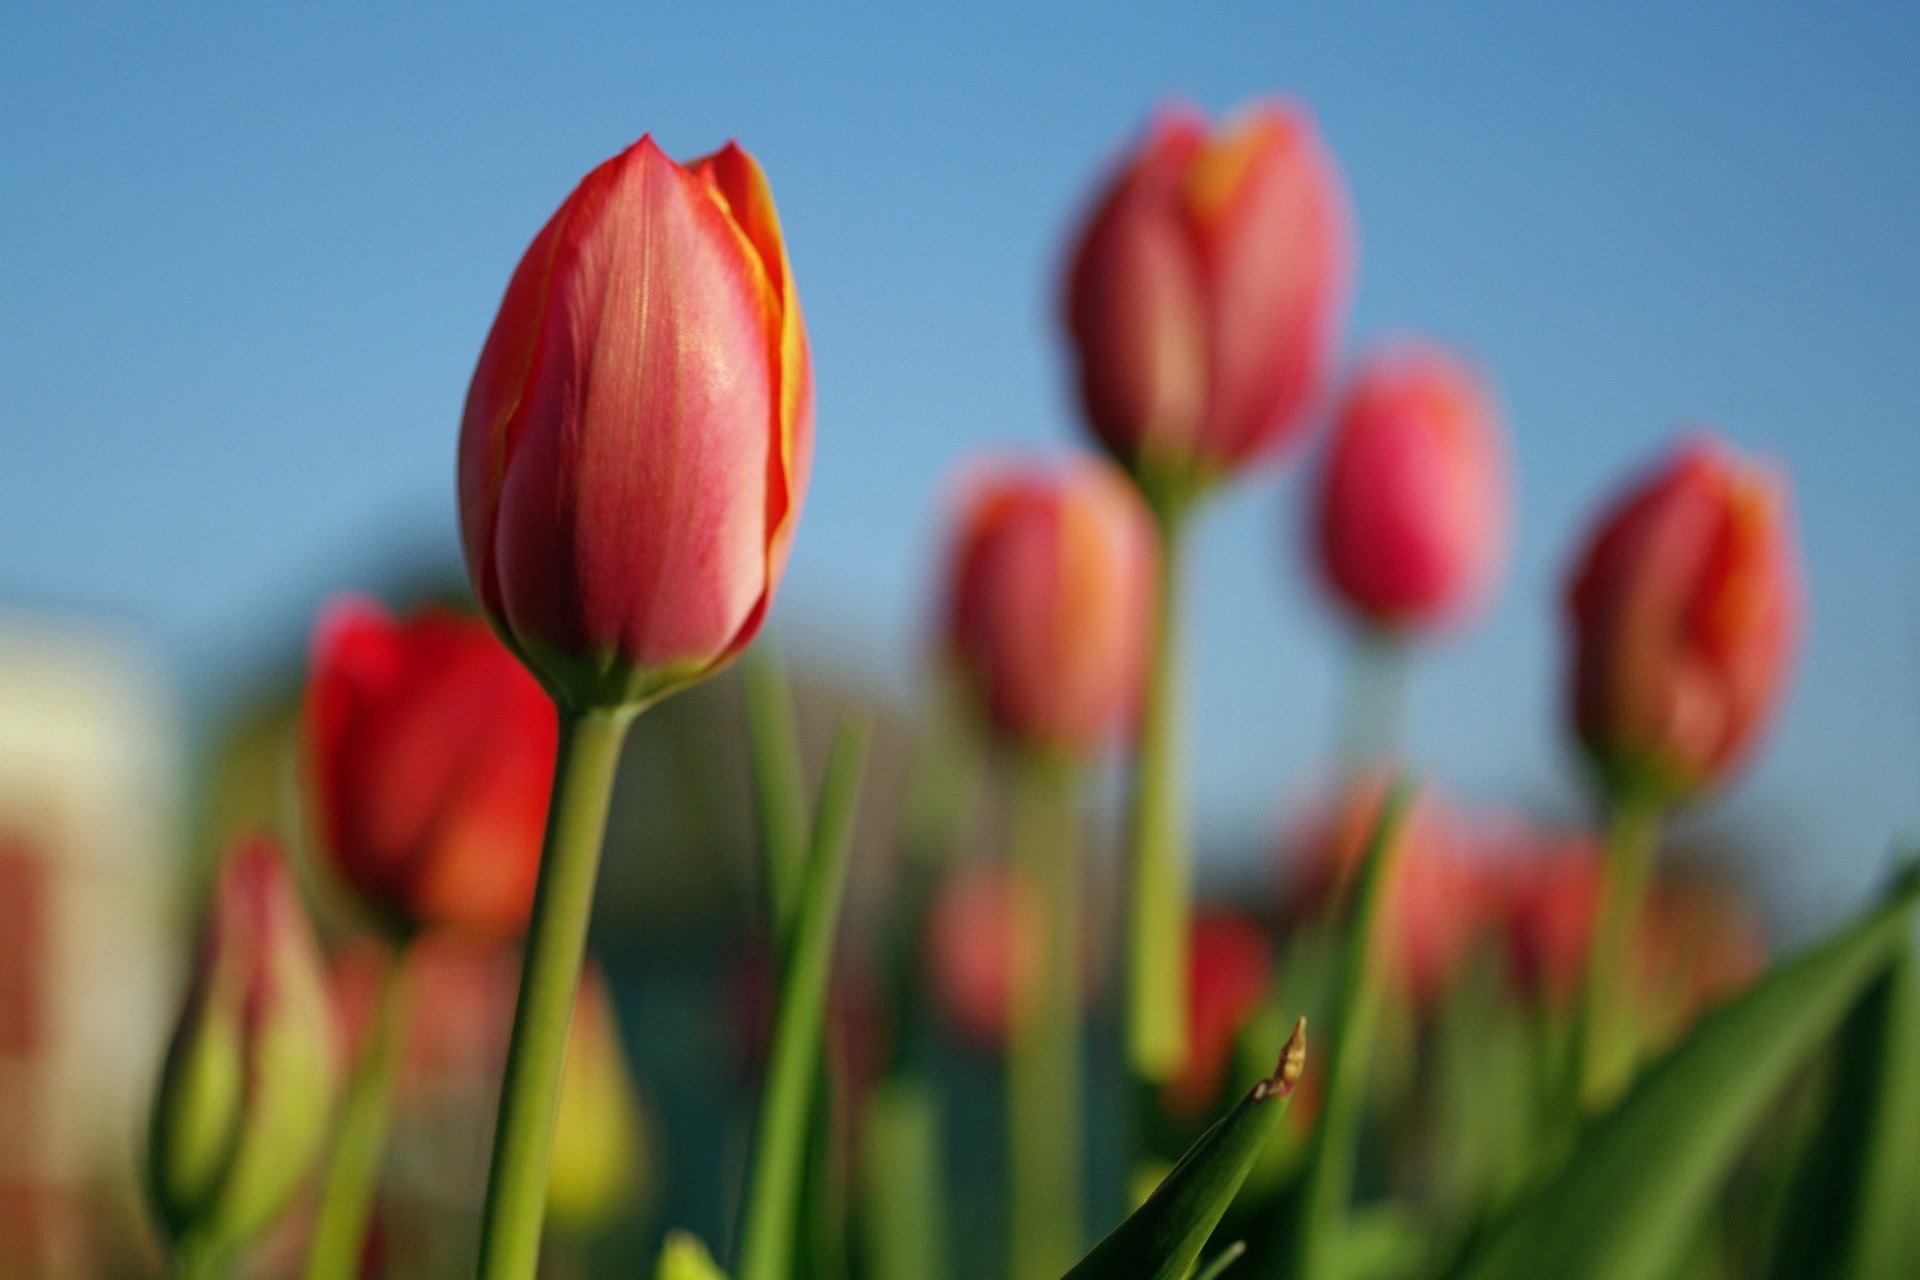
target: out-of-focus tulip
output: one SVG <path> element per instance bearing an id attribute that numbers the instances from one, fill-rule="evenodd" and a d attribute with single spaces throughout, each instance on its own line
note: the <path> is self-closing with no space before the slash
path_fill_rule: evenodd
<path id="1" fill-rule="evenodd" d="M 254 1239 L 273 1223 L 314 1163 L 329 1128 L 336 1081 L 336 1043 L 317 944 L 283 857 L 266 839 L 253 839 L 227 853 L 202 932 L 186 1004 L 163 1067 L 152 1117 L 149 1172 L 151 1196 L 159 1221 L 176 1248 L 203 1266 Z"/>
<path id="2" fill-rule="evenodd" d="M 440 925 L 483 937 L 509 937 L 525 926 L 538 871 L 557 741 L 557 716 L 550 699 L 479 620 L 434 607 L 397 619 L 370 602 L 351 598 L 328 608 L 317 628 L 305 707 L 305 746 L 322 837 L 330 863 L 368 909 L 400 933 Z"/>
<path id="3" fill-rule="evenodd" d="M 1789 524 L 1784 477 L 1745 459 L 1711 437 L 1687 440 L 1657 471 L 1633 487 L 1611 510 L 1577 563 L 1568 598 L 1572 632 L 1571 692 L 1574 723 L 1581 741 L 1607 786 L 1656 803 L 1677 803 L 1693 797 L 1726 776 L 1755 740 L 1777 701 L 1796 646 L 1801 610 L 1799 568 Z"/>
<path id="4" fill-rule="evenodd" d="M 1025 747 L 1079 758 L 1094 754 L 1130 728 L 1137 714 L 1154 587 L 1156 547 L 1149 516 L 1132 488 L 1106 464 L 1088 459 L 1057 468 L 1004 464 L 981 469 L 969 479 L 956 521 L 947 604 L 947 645 L 957 668 L 999 736 Z"/>
<path id="5" fill-rule="evenodd" d="M 537 236 L 516 269 L 475 371 L 463 419 L 459 459 L 460 514 L 467 567 L 478 599 L 502 635 L 560 700 L 582 707 L 640 703 L 709 674 L 741 652 L 759 629 L 783 571 L 808 475 L 812 443 L 812 379 L 803 322 L 771 194 L 758 164 L 735 144 L 693 163 L 677 164 L 646 137 L 587 176 Z"/>
<path id="6" fill-rule="evenodd" d="M 1426 626 L 1454 617 L 1482 599 L 1497 570 L 1506 537 L 1507 468 L 1503 438 L 1493 406 L 1475 378 L 1445 352 L 1431 346 L 1412 346 L 1377 354 L 1364 363 L 1347 392 L 1336 420 L 1319 486 L 1316 531 L 1321 572 L 1342 604 L 1364 622 L 1389 629 Z"/>
<path id="7" fill-rule="evenodd" d="M 1233 1059 L 1236 1040 L 1269 991 L 1272 977 L 1272 960 L 1266 936 L 1256 923 L 1230 910 L 1202 910 L 1194 918 L 1189 957 L 1189 981 L 1187 1058 L 1183 1069 L 1163 1087 L 1168 1109 L 1187 1117 L 1210 1110 L 1224 1085 Z"/>
<path id="8" fill-rule="evenodd" d="M 1258 103 L 1216 129 L 1190 108 L 1164 110 L 1103 192 L 1078 238 L 1065 287 L 1066 322 L 1079 360 L 1079 382 L 1090 425 L 1109 450 L 1140 478 L 1156 501 L 1172 500 L 1253 462 L 1299 432 L 1333 355 L 1351 276 L 1351 229 L 1344 189 L 1307 112 L 1295 103 Z"/>
<path id="9" fill-rule="evenodd" d="M 1004 1043 L 1010 1023 L 1016 975 L 1034 971 L 1040 963 L 1039 906 L 1031 889 L 1002 863 L 978 862 L 957 869 L 939 890 L 928 920 L 925 961 L 936 998 L 956 1031 L 966 1040 L 983 1049 L 996 1049 Z"/>
<path id="10" fill-rule="evenodd" d="M 646 1167 L 639 1154 L 644 1115 L 620 1039 L 617 1021 L 605 982 L 598 971 L 590 968 L 583 976 L 574 1011 L 556 1121 L 547 1192 L 547 1219 L 556 1231 L 575 1236 L 588 1236 L 613 1224 L 646 1193 L 641 1181 Z"/>

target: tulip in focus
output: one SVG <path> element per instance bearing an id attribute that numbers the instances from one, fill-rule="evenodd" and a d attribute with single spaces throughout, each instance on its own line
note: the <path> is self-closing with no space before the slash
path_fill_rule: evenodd
<path id="1" fill-rule="evenodd" d="M 1485 597 L 1503 552 L 1506 533 L 1507 469 L 1503 437 L 1493 406 L 1475 378 L 1444 351 L 1427 345 L 1378 353 L 1363 364 L 1339 409 L 1320 481 L 1316 515 L 1317 551 L 1323 576 L 1341 604 L 1362 623 L 1391 631 L 1427 627 L 1455 617 Z"/>
<path id="2" fill-rule="evenodd" d="M 1187 1116 L 1205 1114 L 1214 1103 L 1226 1082 L 1238 1036 L 1266 998 L 1272 983 L 1272 960 L 1266 935 L 1255 922 L 1228 910 L 1203 910 L 1195 915 L 1189 955 L 1189 980 L 1187 1057 L 1183 1070 L 1166 1084 L 1163 1094 L 1171 1111 Z"/>
<path id="3" fill-rule="evenodd" d="M 483 938 L 511 938 L 525 926 L 538 871 L 556 750 L 557 716 L 546 694 L 480 620 L 435 607 L 397 618 L 367 600 L 349 599 L 331 606 L 317 628 L 305 705 L 304 742 L 327 859 L 340 878 L 370 911 L 402 936 L 423 928 L 448 927 Z"/>
<path id="4" fill-rule="evenodd" d="M 216 1267 L 272 1225 L 316 1161 L 328 1133 L 335 1088 L 336 1049 L 320 954 L 285 860 L 269 841 L 259 838 L 236 846 L 223 861 L 202 933 L 186 1003 L 163 1067 L 152 1116 L 149 1157 L 150 1194 L 157 1217 L 185 1274 Z"/>
<path id="5" fill-rule="evenodd" d="M 1345 192 L 1309 114 L 1297 104 L 1271 100 L 1213 129 L 1197 112 L 1181 107 L 1164 111 L 1103 192 L 1077 240 L 1066 279 L 1065 308 L 1087 418 L 1100 441 L 1137 476 L 1156 503 L 1176 502 L 1284 445 L 1301 430 L 1333 356 L 1351 277 L 1351 235 Z"/>
<path id="6" fill-rule="evenodd" d="M 977 473 L 962 496 L 949 578 L 946 639 L 956 667 L 1000 738 L 1030 750 L 1077 759 L 1090 757 L 1132 728 L 1138 710 L 1155 570 L 1155 541 L 1147 513 L 1125 480 L 1104 463 L 1085 459 L 1057 469 L 1000 464 Z"/>
<path id="7" fill-rule="evenodd" d="M 1568 598 L 1573 640 L 1571 687 L 1574 724 L 1588 755 L 1608 787 L 1662 805 L 1688 800 L 1722 780 L 1748 751 L 1774 709 L 1794 654 L 1801 618 L 1799 567 L 1788 519 L 1785 479 L 1708 436 L 1685 441 L 1668 461 L 1619 500 L 1578 561 Z"/>
<path id="8" fill-rule="evenodd" d="M 812 379 L 802 319 L 771 194 L 757 162 L 736 144 L 683 166 L 645 137 L 589 174 L 538 234 L 516 270 L 476 367 L 463 418 L 459 455 L 460 518 L 467 566 L 476 595 L 495 627 L 557 698 L 574 708 L 639 705 L 707 675 L 737 656 L 759 630 L 783 570 L 806 484 L 812 447 Z"/>

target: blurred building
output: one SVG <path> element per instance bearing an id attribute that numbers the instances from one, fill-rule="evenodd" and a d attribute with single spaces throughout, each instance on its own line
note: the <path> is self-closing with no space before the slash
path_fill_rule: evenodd
<path id="1" fill-rule="evenodd" d="M 147 1097 L 177 985 L 173 864 L 181 746 L 172 709 L 151 667 L 126 643 L 90 627 L 0 616 L 0 1275 L 12 1280 L 113 1274 L 140 1235 L 137 1183 Z"/>

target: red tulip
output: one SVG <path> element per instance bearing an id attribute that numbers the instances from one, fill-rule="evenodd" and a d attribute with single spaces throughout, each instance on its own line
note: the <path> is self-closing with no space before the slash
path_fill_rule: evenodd
<path id="1" fill-rule="evenodd" d="M 1569 594 L 1573 647 L 1571 674 L 1573 715 L 1579 737 L 1607 784 L 1668 804 L 1690 798 L 1725 777 L 1755 740 L 1779 696 L 1795 648 L 1801 613 L 1798 565 L 1786 511 L 1785 479 L 1741 458 L 1711 437 L 1686 442 L 1669 461 L 1616 504 L 1580 559 Z"/>
<path id="2" fill-rule="evenodd" d="M 258 838 L 235 846 L 221 867 L 202 933 L 186 1005 L 166 1058 L 152 1116 L 149 1187 L 160 1222 L 175 1245 L 222 1255 L 259 1236 L 280 1214 L 326 1144 L 336 1080 L 337 1050 L 317 944 L 283 856 L 269 840 Z"/>
<path id="3" fill-rule="evenodd" d="M 1139 701 L 1157 552 L 1150 520 L 1136 493 L 1106 464 L 1088 460 L 1054 470 L 1004 464 L 975 474 L 960 507 L 950 575 L 947 625 L 950 653 L 998 735 L 1025 746 L 1077 756 L 1092 754 L 1131 726 Z"/>
<path id="4" fill-rule="evenodd" d="M 1163 113 L 1102 195 L 1078 239 L 1066 283 L 1066 322 L 1078 355 L 1081 392 L 1091 427 L 1112 453 L 1146 482 L 1156 499 L 1238 470 L 1297 435 L 1333 354 L 1351 275 L 1351 231 L 1344 190 L 1306 110 L 1278 100 L 1257 105 L 1212 132 L 1198 112 L 1177 108 Z"/>
<path id="5" fill-rule="evenodd" d="M 461 524 L 468 571 L 481 606 L 503 636 L 558 698 L 578 707 L 644 702 L 707 675 L 736 656 L 758 631 L 784 568 L 808 473 L 812 443 L 812 379 L 803 322 L 771 195 L 757 162 L 735 144 L 683 167 L 645 138 L 589 174 L 537 236 L 515 272 L 474 374 L 463 419 L 459 464 Z"/>
<path id="6" fill-rule="evenodd" d="M 350 599 L 331 606 L 317 628 L 305 706 L 304 742 L 321 832 L 330 863 L 368 909 L 401 932 L 442 925 L 483 937 L 509 937 L 525 926 L 537 877 L 557 741 L 557 717 L 551 700 L 479 620 L 432 607 L 398 620 L 368 601 Z"/>
<path id="7" fill-rule="evenodd" d="M 934 994 L 960 1036 L 979 1047 L 992 1050 L 1003 1044 L 1009 1029 L 1016 978 L 1032 972 L 1040 964 L 1037 902 L 1030 888 L 1003 864 L 982 862 L 958 869 L 940 889 L 929 916 L 925 941 L 925 961 Z"/>
<path id="8" fill-rule="evenodd" d="M 1272 962 L 1267 937 L 1256 923 L 1224 909 L 1198 912 L 1193 921 L 1189 954 L 1189 980 L 1187 1058 L 1182 1070 L 1167 1083 L 1164 1092 L 1170 1110 L 1189 1116 L 1209 1110 L 1226 1082 L 1238 1036 L 1269 993 L 1272 977 Z"/>
<path id="9" fill-rule="evenodd" d="M 1482 598 L 1497 569 L 1506 534 L 1506 458 L 1497 416 L 1477 381 L 1446 353 L 1434 347 L 1411 347 L 1375 355 L 1359 371 L 1338 414 L 1320 484 L 1317 515 L 1318 553 L 1325 578 L 1343 604 L 1368 623 L 1391 628 L 1429 625 L 1461 612 Z"/>

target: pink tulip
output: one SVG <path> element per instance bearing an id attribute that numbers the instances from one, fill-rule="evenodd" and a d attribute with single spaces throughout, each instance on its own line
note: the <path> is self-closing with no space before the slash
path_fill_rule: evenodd
<path id="1" fill-rule="evenodd" d="M 1665 464 L 1618 500 L 1578 562 L 1568 598 L 1573 644 L 1571 675 L 1573 716 L 1578 735 L 1607 785 L 1668 803 L 1689 799 L 1725 777 L 1751 746 L 1774 708 L 1794 655 L 1802 612 L 1798 560 L 1787 516 L 1784 478 L 1741 458 L 1721 442 L 1705 436 L 1685 442 Z"/>
<path id="2" fill-rule="evenodd" d="M 995 731 L 1005 739 L 1033 749 L 1083 756 L 1094 753 L 1130 727 L 1138 707 L 1156 561 L 1155 539 L 1147 513 L 1131 487 L 1106 464 L 1086 459 L 1061 468 L 1006 464 L 980 469 L 965 490 L 958 517 L 946 612 L 949 652 Z"/>
<path id="3" fill-rule="evenodd" d="M 1363 364 L 1339 410 L 1320 483 L 1317 511 L 1317 548 L 1323 575 L 1341 603 L 1366 623 L 1385 628 L 1423 627 L 1454 617 L 1484 598 L 1504 550 L 1507 520 L 1507 463 L 1498 420 L 1489 399 L 1469 372 L 1437 347 L 1415 346 L 1377 354 Z"/>
<path id="4" fill-rule="evenodd" d="M 1084 406 L 1094 432 L 1160 501 L 1242 468 L 1299 434 L 1334 351 L 1351 275 L 1351 232 L 1344 190 L 1306 110 L 1292 103 L 1262 102 L 1218 129 L 1190 109 L 1165 110 L 1102 194 L 1078 239 L 1066 282 L 1066 322 L 1077 353 Z"/>
<path id="5" fill-rule="evenodd" d="M 459 486 L 463 543 L 474 591 L 496 628 L 558 698 L 577 707 L 644 702 L 712 672 L 742 651 L 760 627 L 784 567 L 807 479 L 812 443 L 811 374 L 804 329 L 771 195 L 757 163 L 736 145 L 685 166 L 645 138 L 590 173 L 535 239 L 515 272 L 474 374 L 462 426 Z"/>

